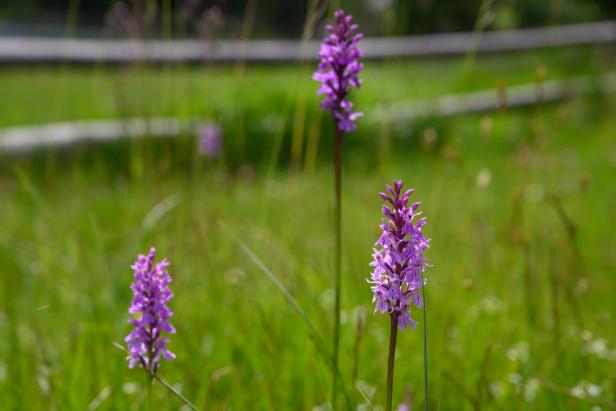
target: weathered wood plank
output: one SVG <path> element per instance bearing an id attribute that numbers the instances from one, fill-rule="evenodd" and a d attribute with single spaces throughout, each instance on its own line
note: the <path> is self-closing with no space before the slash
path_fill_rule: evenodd
<path id="1" fill-rule="evenodd" d="M 76 39 L 21 37 L 0 38 L 0 64 L 25 64 L 70 62 L 86 64 L 100 63 L 113 64 L 125 64 L 137 61 L 146 61 L 154 63 L 199 63 L 203 62 L 228 63 L 238 61 L 276 63 L 318 59 L 319 44 L 317 40 L 306 42 L 287 40 L 255 40 L 247 41 L 231 40 L 209 41 L 187 40 L 149 41 L 96 39 Z M 528 29 L 487 32 L 481 34 L 475 50 L 479 53 L 500 52 L 586 44 L 608 44 L 616 42 L 616 20 L 592 23 Z M 447 33 L 406 37 L 368 38 L 363 40 L 361 46 L 367 59 L 422 57 L 465 54 L 472 46 L 476 36 L 472 33 Z"/>
<path id="2" fill-rule="evenodd" d="M 69 146 L 76 143 L 89 142 L 102 142 L 128 138 L 163 137 L 173 137 L 184 134 L 196 134 L 200 121 L 196 119 L 163 118 L 112 120 L 80 121 L 13 127 L 0 129 L 0 152 L 15 153 L 26 153 L 40 148 Z M 386 107 L 372 107 L 366 111 L 366 116 L 362 121 L 375 122 L 386 121 L 409 121 L 431 115 L 445 117 L 468 113 L 475 113 L 496 110 L 504 103 L 509 107 L 517 107 L 535 104 L 538 100 L 537 83 L 506 88 L 506 101 L 502 100 L 496 89 L 486 90 L 470 93 L 448 95 L 432 99 L 396 103 Z M 611 93 L 616 91 L 616 70 L 596 78 L 588 77 L 579 77 L 567 80 L 547 81 L 541 85 L 541 101 L 548 102 L 556 101 L 592 92 Z"/>

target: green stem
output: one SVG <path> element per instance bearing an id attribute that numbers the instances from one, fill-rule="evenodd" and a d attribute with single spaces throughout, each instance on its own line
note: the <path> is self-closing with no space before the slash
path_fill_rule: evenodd
<path id="1" fill-rule="evenodd" d="M 147 390 L 146 405 L 145 409 L 148 411 L 152 410 L 151 402 L 152 390 L 152 385 L 153 381 L 152 374 L 146 371 L 146 376 L 147 380 L 146 385 L 147 383 Z"/>
<path id="2" fill-rule="evenodd" d="M 335 236 L 334 253 L 335 251 L 334 284 L 335 299 L 334 304 L 334 320 L 333 343 L 333 363 L 334 369 L 338 369 L 338 361 L 340 330 L 340 307 L 341 285 L 341 187 L 342 137 L 343 133 L 340 130 L 336 121 L 334 121 L 335 127 L 334 150 L 335 197 L 334 224 Z M 335 411 L 337 407 L 336 395 L 337 393 L 337 376 L 335 372 L 332 377 L 332 407 Z"/>
<path id="3" fill-rule="evenodd" d="M 393 380 L 394 376 L 395 352 L 397 338 L 398 322 L 399 312 L 394 312 L 390 313 L 390 317 L 391 321 L 390 326 L 390 340 L 388 357 L 387 380 L 387 390 L 386 407 L 386 411 L 392 411 Z"/>
<path id="4" fill-rule="evenodd" d="M 427 306 L 425 294 L 425 283 L 422 276 L 422 288 L 423 310 L 423 335 L 424 339 L 423 343 L 424 347 L 424 388 L 425 406 L 425 410 L 429 411 L 428 380 L 428 361 L 427 338 Z"/>
<path id="5" fill-rule="evenodd" d="M 166 382 L 160 378 L 155 374 L 151 374 L 153 378 L 166 388 L 168 390 L 185 404 L 192 410 L 195 411 L 199 411 L 199 409 L 192 403 L 180 393 L 172 387 Z"/>

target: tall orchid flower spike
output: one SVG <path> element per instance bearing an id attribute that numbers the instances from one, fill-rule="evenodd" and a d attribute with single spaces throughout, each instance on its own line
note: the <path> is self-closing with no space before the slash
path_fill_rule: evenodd
<path id="1" fill-rule="evenodd" d="M 347 98 L 351 89 L 360 87 L 361 82 L 358 77 L 359 72 L 363 69 L 363 65 L 358 61 L 363 55 L 357 44 L 363 38 L 363 34 L 357 33 L 358 25 L 352 23 L 352 16 L 344 13 L 341 9 L 333 13 L 336 20 L 336 25 L 327 24 L 326 29 L 330 34 L 324 40 L 321 46 L 320 53 L 321 62 L 312 78 L 322 84 L 317 94 L 326 96 L 321 105 L 323 109 L 331 112 L 337 127 L 341 132 L 347 133 L 356 130 L 355 122 L 363 113 L 352 111 L 353 103 Z"/>
<path id="2" fill-rule="evenodd" d="M 414 328 L 416 324 L 411 314 L 411 303 L 420 308 L 424 305 L 420 292 L 422 285 L 422 273 L 428 265 L 424 253 L 429 247 L 429 241 L 423 236 L 422 229 L 426 223 L 426 218 L 418 218 L 422 213 L 417 211 L 420 205 L 419 201 L 408 205 L 412 189 L 402 192 L 402 180 L 394 181 L 393 188 L 387 184 L 385 193 L 378 193 L 386 203 L 382 208 L 382 223 L 380 227 L 382 233 L 375 245 L 372 264 L 373 270 L 369 281 L 372 285 L 373 299 L 375 306 L 375 311 L 397 315 L 399 327 L 403 329 L 410 325 Z"/>
<path id="3" fill-rule="evenodd" d="M 129 362 L 129 369 L 138 365 L 147 370 L 150 374 L 155 375 L 158 369 L 161 357 L 167 360 L 175 359 L 175 355 L 166 348 L 170 340 L 162 335 L 163 333 L 174 334 L 175 330 L 169 320 L 173 314 L 167 305 L 173 296 L 169 288 L 171 278 L 167 270 L 169 263 L 165 260 L 154 265 L 156 250 L 151 248 L 148 255 L 139 255 L 137 260 L 132 267 L 134 271 L 134 281 L 131 286 L 134 296 L 128 312 L 134 316 L 128 321 L 135 327 L 125 339 L 128 346 L 129 354 L 127 358 Z"/>
<path id="4" fill-rule="evenodd" d="M 355 122 L 362 114 L 358 112 L 353 112 L 353 105 L 348 96 L 351 90 L 360 86 L 358 75 L 363 67 L 359 60 L 362 56 L 362 52 L 358 47 L 358 43 L 364 35 L 357 33 L 358 26 L 352 23 L 352 16 L 338 9 L 333 15 L 337 23 L 326 25 L 326 29 L 329 33 L 323 41 L 320 51 L 320 63 L 312 78 L 321 84 L 317 94 L 326 96 L 321 104 L 323 109 L 331 113 L 335 125 L 334 136 L 334 165 L 335 187 L 334 231 L 335 235 L 334 252 L 335 257 L 334 274 L 334 316 L 332 390 L 331 403 L 332 408 L 336 409 L 337 374 L 340 330 L 341 272 L 341 252 L 342 248 L 341 231 L 342 143 L 343 134 L 356 130 Z"/>
<path id="5" fill-rule="evenodd" d="M 420 203 L 416 202 L 409 205 L 409 200 L 413 190 L 402 191 L 403 182 L 399 180 L 394 182 L 393 187 L 386 185 L 386 192 L 378 193 L 385 203 L 382 208 L 381 235 L 375 245 L 372 265 L 373 269 L 368 282 L 372 284 L 371 288 L 376 311 L 390 314 L 390 339 L 388 359 L 386 411 L 392 411 L 392 401 L 395 352 L 398 328 L 406 329 L 409 325 L 415 328 L 416 323 L 411 314 L 411 305 L 421 308 L 424 304 L 421 292 L 423 288 L 423 272 L 428 265 L 424 253 L 429 247 L 429 241 L 424 236 L 422 231 L 427 221 L 418 210 Z M 427 388 L 427 362 L 425 332 L 424 327 L 424 368 Z"/>

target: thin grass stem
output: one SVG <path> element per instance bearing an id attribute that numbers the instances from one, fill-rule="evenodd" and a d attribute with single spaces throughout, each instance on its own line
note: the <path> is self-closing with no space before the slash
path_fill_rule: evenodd
<path id="1" fill-rule="evenodd" d="M 359 386 L 356 386 L 356 388 L 361 395 L 364 399 L 365 400 L 367 405 L 369 406 L 371 410 L 375 411 L 376 410 L 370 399 Z"/>
<path id="2" fill-rule="evenodd" d="M 423 310 L 423 338 L 424 360 L 424 392 L 425 410 L 429 411 L 429 400 L 428 367 L 428 361 L 427 338 L 427 304 L 425 294 L 425 283 L 422 275 L 422 288 Z"/>
<path id="3" fill-rule="evenodd" d="M 296 311 L 311 331 L 321 344 L 326 345 L 320 336 L 315 326 L 310 319 L 307 314 L 289 291 L 271 271 L 256 255 L 243 241 L 239 239 L 233 231 L 223 222 L 219 221 L 220 225 L 227 233 L 232 238 L 257 266 L 268 278 L 276 287 L 289 303 Z"/>
<path id="4" fill-rule="evenodd" d="M 219 221 L 220 225 L 235 242 L 239 245 L 242 250 L 261 270 L 266 276 L 276 287 L 283 296 L 299 315 L 307 326 L 312 334 L 318 351 L 324 356 L 332 368 L 333 373 L 338 379 L 340 376 L 339 368 L 334 364 L 333 357 L 328 349 L 324 339 L 319 333 L 316 327 L 301 306 L 289 291 L 275 275 L 256 255 L 244 242 L 240 240 L 230 228 L 224 222 Z M 344 384 L 341 384 L 343 393 L 349 410 L 354 409 L 353 404 Z"/>
<path id="5" fill-rule="evenodd" d="M 176 390 L 165 381 L 159 377 L 155 374 L 151 374 L 153 378 L 157 381 L 162 385 L 192 410 L 195 411 L 201 411 L 197 407 L 179 392 Z"/>
<path id="6" fill-rule="evenodd" d="M 174 395 L 183 402 L 190 408 L 194 411 L 201 411 L 196 406 L 185 397 L 166 382 L 155 374 L 150 372 L 145 366 L 145 365 L 142 361 L 144 371 L 148 377 L 148 409 L 150 409 L 150 400 L 151 384 L 152 380 L 156 380 Z M 130 353 L 128 349 L 122 345 L 116 342 L 113 342 L 113 345 L 128 354 Z"/>

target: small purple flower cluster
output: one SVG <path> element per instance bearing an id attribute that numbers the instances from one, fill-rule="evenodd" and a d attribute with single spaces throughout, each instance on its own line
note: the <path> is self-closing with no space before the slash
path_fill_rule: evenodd
<path id="1" fill-rule="evenodd" d="M 422 284 L 422 273 L 427 265 L 427 261 L 423 254 L 429 247 L 429 242 L 422 233 L 422 229 L 426 223 L 425 218 L 414 219 L 422 213 L 416 211 L 421 203 L 415 202 L 409 208 L 408 203 L 413 190 L 402 192 L 402 180 L 394 181 L 394 187 L 386 186 L 387 193 L 378 193 L 387 204 L 382 207 L 383 218 L 380 226 L 382 234 L 376 243 L 373 256 L 374 260 L 370 265 L 374 267 L 370 281 L 372 285 L 373 300 L 376 304 L 375 311 L 386 312 L 398 315 L 398 325 L 403 329 L 410 325 L 415 328 L 415 322 L 411 316 L 410 309 L 411 300 L 417 307 L 422 307 L 423 303 L 420 291 Z"/>
<path id="2" fill-rule="evenodd" d="M 334 13 L 337 25 L 327 25 L 326 30 L 330 32 L 321 45 L 320 54 L 321 62 L 313 76 L 313 79 L 320 82 L 321 86 L 318 91 L 318 95 L 324 94 L 325 98 L 322 104 L 323 109 L 331 111 L 338 129 L 343 132 L 350 132 L 356 129 L 354 122 L 362 113 L 352 111 L 353 103 L 346 98 L 352 87 L 359 87 L 361 83 L 357 74 L 362 70 L 363 66 L 359 61 L 363 54 L 356 44 L 364 37 L 361 33 L 355 33 L 358 28 L 358 24 L 352 24 L 352 16 L 345 14 L 341 9 Z"/>
<path id="3" fill-rule="evenodd" d="M 198 148 L 202 155 L 209 158 L 217 158 L 222 153 L 222 129 L 217 123 L 206 123 L 199 128 L 198 133 Z"/>
<path id="4" fill-rule="evenodd" d="M 151 247 L 148 256 L 139 255 L 135 264 L 131 267 L 134 271 L 134 281 L 131 286 L 134 296 L 128 312 L 134 316 L 128 321 L 135 327 L 125 339 L 129 352 L 128 360 L 130 369 L 138 364 L 152 374 L 156 374 L 161 356 L 168 361 L 174 359 L 175 355 L 167 349 L 168 339 L 162 336 L 163 332 L 174 334 L 175 330 L 168 320 L 173 314 L 167 305 L 173 295 L 169 288 L 171 278 L 167 270 L 169 263 L 165 260 L 154 265 L 156 250 Z"/>

